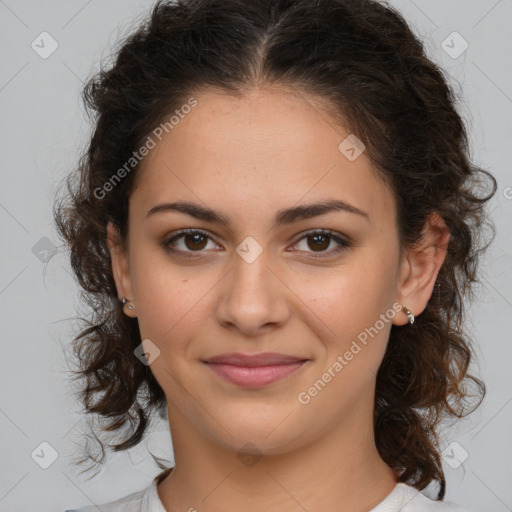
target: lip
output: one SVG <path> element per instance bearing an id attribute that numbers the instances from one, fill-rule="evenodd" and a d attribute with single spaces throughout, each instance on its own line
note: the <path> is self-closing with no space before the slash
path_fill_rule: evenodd
<path id="1" fill-rule="evenodd" d="M 271 353 L 253 354 L 229 353 L 216 356 L 203 361 L 213 372 L 230 382 L 243 387 L 254 388 L 265 386 L 285 378 L 300 369 L 308 360 L 303 358 L 283 354 Z"/>
<path id="2" fill-rule="evenodd" d="M 265 353 L 254 354 L 232 353 L 226 353 L 215 356 L 205 360 L 202 362 L 211 363 L 219 363 L 240 366 L 249 367 L 264 366 L 282 364 L 289 364 L 307 360 L 306 358 L 271 352 L 267 352 Z"/>

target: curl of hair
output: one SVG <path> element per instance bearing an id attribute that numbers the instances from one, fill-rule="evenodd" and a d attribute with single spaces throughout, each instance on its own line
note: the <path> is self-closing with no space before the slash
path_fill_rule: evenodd
<path id="1" fill-rule="evenodd" d="M 83 290 L 82 296 L 92 310 L 90 325 L 73 340 L 80 367 L 77 377 L 86 381 L 80 393 L 86 411 L 108 420 L 105 431 L 118 432 L 127 421 L 133 427 L 124 440 L 108 446 L 120 452 L 142 441 L 153 410 L 165 409 L 165 394 L 149 369 L 133 355 L 141 340 L 137 320 L 125 316 L 117 296 L 106 239 L 106 226 L 110 220 L 126 240 L 129 197 L 136 183 L 138 164 L 106 194 L 104 186 L 158 126 L 193 95 L 211 87 L 236 96 L 252 88 L 276 85 L 321 101 L 329 113 L 365 143 L 367 155 L 394 194 L 397 206 L 397 226 L 402 251 L 419 242 L 425 220 L 434 212 L 443 218 L 451 234 L 447 255 L 430 300 L 413 325 L 392 326 L 387 349 L 377 375 L 374 417 L 376 447 L 385 462 L 400 473 L 399 479 L 421 490 L 434 480 L 441 484 L 437 499 L 444 499 L 445 487 L 437 429 L 442 418 L 467 416 L 466 398 L 481 395 L 477 408 L 485 396 L 485 383 L 467 372 L 472 356 L 471 339 L 463 329 L 466 297 L 472 300 L 474 284 L 478 282 L 478 265 L 481 253 L 491 244 L 482 238 L 485 225 L 494 233 L 494 224 L 486 218 L 485 204 L 497 190 L 496 178 L 470 161 L 466 129 L 456 109 L 456 98 L 441 69 L 427 57 L 422 44 L 399 13 L 387 4 L 373 0 L 180 0 L 176 2 L 159 1 L 137 29 L 121 43 L 114 62 L 89 79 L 82 94 L 88 112 L 93 112 L 95 125 L 88 149 L 67 181 L 67 195 L 55 205 L 54 216 L 60 236 L 69 245 L 72 268 Z M 477 194 L 484 186 L 487 177 L 492 187 L 487 195 Z M 477 395 L 470 395 L 466 383 L 476 383 Z"/>

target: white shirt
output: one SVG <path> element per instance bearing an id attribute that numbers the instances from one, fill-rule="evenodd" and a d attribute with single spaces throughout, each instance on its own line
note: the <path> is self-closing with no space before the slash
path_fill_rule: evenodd
<path id="1" fill-rule="evenodd" d="M 452 503 L 432 500 L 427 497 L 413 487 L 405 483 L 399 482 L 388 496 L 375 507 L 367 512 L 474 512 L 467 509 L 464 509 Z M 106 504 L 100 506 L 101 512 L 167 512 L 162 503 L 157 492 L 157 476 L 147 488 Z M 94 505 L 84 507 L 79 509 L 67 510 L 64 512 L 97 512 L 98 508 Z"/>

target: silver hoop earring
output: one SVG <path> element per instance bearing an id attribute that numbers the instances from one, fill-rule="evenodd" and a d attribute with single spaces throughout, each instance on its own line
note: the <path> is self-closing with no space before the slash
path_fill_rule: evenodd
<path id="1" fill-rule="evenodd" d="M 407 315 L 408 319 L 408 320 L 411 325 L 414 324 L 415 318 L 415 317 L 411 311 L 404 306 L 402 306 L 402 311 Z"/>
<path id="2" fill-rule="evenodd" d="M 131 300 L 129 299 L 127 299 L 123 297 L 121 303 L 122 301 L 123 307 L 127 302 L 131 302 Z M 133 305 L 129 304 L 126 308 L 132 310 L 133 309 Z"/>

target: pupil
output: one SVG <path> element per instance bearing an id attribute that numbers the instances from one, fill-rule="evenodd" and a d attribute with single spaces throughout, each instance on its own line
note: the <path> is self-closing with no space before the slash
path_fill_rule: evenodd
<path id="1" fill-rule="evenodd" d="M 188 237 L 193 239 L 193 244 L 197 244 L 197 243 L 201 244 L 201 240 L 200 239 L 205 239 L 205 236 L 199 233 L 198 233 L 191 235 L 192 234 L 187 235 Z M 204 247 L 204 240 L 203 240 L 203 244 L 201 247 L 197 247 L 197 245 L 193 246 L 195 247 L 190 247 L 189 244 L 186 244 L 189 249 L 200 249 Z"/>
<path id="2" fill-rule="evenodd" d="M 309 237 L 314 240 L 313 247 L 310 246 L 310 248 L 316 248 L 324 249 L 328 247 L 329 243 L 329 236 L 323 234 L 313 235 Z M 186 240 L 191 239 L 193 240 L 192 244 L 196 246 L 191 248 L 188 243 L 186 244 L 189 249 L 200 249 L 204 247 L 205 236 L 199 233 L 191 235 L 187 235 Z M 204 243 L 201 246 L 201 240 Z M 196 247 L 199 243 L 200 247 Z"/>
<path id="3" fill-rule="evenodd" d="M 329 245 L 328 236 L 323 234 L 319 234 L 311 236 L 314 240 L 314 246 L 317 248 L 325 249 L 326 248 L 325 241 L 327 241 L 327 246 Z M 323 247 L 322 245 L 322 241 L 319 239 L 323 238 L 324 240 Z"/>

